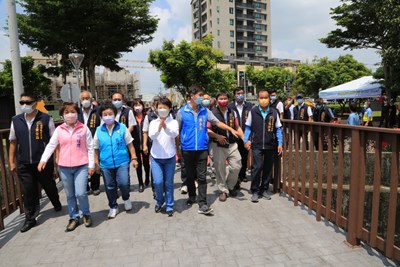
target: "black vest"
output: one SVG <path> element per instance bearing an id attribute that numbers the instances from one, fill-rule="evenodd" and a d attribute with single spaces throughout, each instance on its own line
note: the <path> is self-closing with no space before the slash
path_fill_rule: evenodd
<path id="1" fill-rule="evenodd" d="M 322 107 L 318 109 L 316 108 L 314 111 L 313 116 L 313 120 L 316 122 L 323 122 L 328 123 L 332 121 L 333 119 L 330 112 L 329 113 L 329 108 L 325 106 Z"/>
<path id="2" fill-rule="evenodd" d="M 100 115 L 98 112 L 99 108 L 98 107 L 93 105 L 91 110 L 90 111 L 88 120 L 86 124 L 90 131 L 92 135 L 92 137 L 94 137 L 96 130 L 97 127 L 100 126 L 101 121 L 100 116 Z M 78 115 L 78 120 L 82 123 L 84 123 L 84 118 L 83 114 L 84 112 L 83 107 Z"/>
<path id="3" fill-rule="evenodd" d="M 223 114 L 218 107 L 214 107 L 216 108 L 213 108 L 212 112 L 219 121 L 224 123 L 234 129 L 236 128 L 235 125 L 235 111 L 234 111 L 228 107 L 227 110 L 227 119 L 226 121 Z M 231 134 L 228 135 L 227 131 L 219 128 L 217 126 L 213 126 L 212 129 L 214 133 L 227 137 L 228 137 L 228 140 L 229 144 L 223 145 L 219 144 L 216 140 L 212 140 L 217 143 L 218 146 L 224 147 L 228 148 L 230 143 L 231 144 L 237 142 L 237 138 L 236 138 Z"/>
<path id="4" fill-rule="evenodd" d="M 120 117 L 119 118 L 119 122 L 123 124 L 128 128 L 130 123 L 129 120 L 129 114 L 130 108 L 126 107 L 123 107 L 121 111 Z"/>
<path id="5" fill-rule="evenodd" d="M 290 105 L 288 108 L 284 107 L 284 111 L 283 118 L 286 119 L 291 120 L 291 118 Z"/>
<path id="6" fill-rule="evenodd" d="M 253 107 L 253 105 L 249 102 L 244 102 L 243 107 L 243 112 L 241 115 L 237 108 L 235 104 L 235 102 L 228 104 L 228 107 L 237 113 L 239 124 L 244 132 L 245 130 L 245 123 L 248 117 L 248 115 Z"/>
<path id="7" fill-rule="evenodd" d="M 25 164 L 35 164 L 39 163 L 46 146 L 49 142 L 50 138 L 49 126 L 50 116 L 39 111 L 38 110 L 32 125 L 30 131 L 29 130 L 23 113 L 15 116 L 12 119 L 13 124 L 16 136 L 17 152 L 17 157 L 18 163 Z M 52 162 L 52 157 L 48 160 Z"/>
<path id="8" fill-rule="evenodd" d="M 251 110 L 251 121 L 252 143 L 252 149 L 265 149 L 272 150 L 277 148 L 277 143 L 276 130 L 275 124 L 279 116 L 278 112 L 275 108 L 271 107 L 265 119 L 263 117 L 258 107 L 256 107 Z"/>
<path id="9" fill-rule="evenodd" d="M 299 120 L 308 121 L 309 119 L 308 110 L 308 106 L 307 104 L 303 104 L 301 108 L 299 110 L 299 106 L 295 106 L 293 109 L 294 115 L 294 120 Z"/>
<path id="10" fill-rule="evenodd" d="M 145 116 L 142 113 L 142 119 L 139 124 L 137 118 L 136 120 L 138 123 L 134 128 L 132 133 L 133 141 L 135 148 L 139 148 L 141 151 L 143 148 L 143 128 Z"/>
<path id="11" fill-rule="evenodd" d="M 158 118 L 158 115 L 154 112 L 156 111 L 150 110 L 148 113 L 148 123 L 150 124 L 151 121 Z M 152 141 L 150 137 L 148 137 L 148 146 L 151 146 L 152 145 Z"/>

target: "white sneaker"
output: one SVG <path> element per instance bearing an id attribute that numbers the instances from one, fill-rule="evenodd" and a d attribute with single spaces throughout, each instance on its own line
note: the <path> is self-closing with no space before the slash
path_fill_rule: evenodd
<path id="1" fill-rule="evenodd" d="M 188 191 L 186 190 L 188 190 L 186 185 L 182 186 L 180 190 L 181 192 L 181 194 L 187 194 Z"/>
<path id="2" fill-rule="evenodd" d="M 116 209 L 110 209 L 108 215 L 108 219 L 112 219 L 115 218 L 119 211 L 118 212 L 118 208 L 114 208 Z"/>
<path id="3" fill-rule="evenodd" d="M 198 183 L 196 179 L 195 182 L 195 187 L 198 188 Z"/>
<path id="4" fill-rule="evenodd" d="M 126 200 L 125 199 L 124 204 L 125 210 L 128 211 L 132 209 L 132 204 L 130 200 L 130 199 Z"/>

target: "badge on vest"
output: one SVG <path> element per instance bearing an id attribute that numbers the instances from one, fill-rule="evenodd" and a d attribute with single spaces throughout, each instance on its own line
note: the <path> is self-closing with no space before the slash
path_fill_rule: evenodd
<path id="1" fill-rule="evenodd" d="M 275 119 L 273 116 L 270 116 L 268 119 L 268 132 L 273 132 L 274 129 Z"/>
<path id="2" fill-rule="evenodd" d="M 304 113 L 305 111 L 304 110 L 306 109 L 302 108 L 300 112 L 300 118 L 303 119 L 304 119 Z"/>
<path id="3" fill-rule="evenodd" d="M 203 118 L 199 118 L 199 131 L 202 131 L 202 129 L 204 126 Z"/>
<path id="4" fill-rule="evenodd" d="M 125 116 L 123 115 L 122 117 L 121 115 L 120 122 L 126 125 L 126 121 L 127 121 Z"/>
<path id="5" fill-rule="evenodd" d="M 96 128 L 96 114 L 92 114 L 89 125 L 89 128 Z"/>
<path id="6" fill-rule="evenodd" d="M 81 134 L 77 134 L 77 147 L 80 148 L 81 146 Z"/>
<path id="7" fill-rule="evenodd" d="M 43 138 L 43 125 L 42 121 L 37 121 L 36 126 L 35 132 L 35 136 L 36 140 L 42 140 Z"/>
<path id="8" fill-rule="evenodd" d="M 325 112 L 322 112 L 321 117 L 321 122 L 325 122 L 325 118 L 326 116 Z"/>

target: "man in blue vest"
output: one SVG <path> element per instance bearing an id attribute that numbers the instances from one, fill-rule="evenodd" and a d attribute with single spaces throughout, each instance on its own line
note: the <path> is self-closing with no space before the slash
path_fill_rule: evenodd
<path id="1" fill-rule="evenodd" d="M 239 124 L 243 132 L 245 131 L 245 123 L 252 108 L 253 108 L 253 104 L 245 101 L 245 92 L 243 88 L 237 87 L 234 91 L 234 102 L 233 102 L 227 106 L 238 114 L 238 118 Z M 248 180 L 246 176 L 247 165 L 248 157 L 248 150 L 245 150 L 243 140 L 239 139 L 237 142 L 239 151 L 241 156 L 241 164 L 242 166 L 238 176 L 238 181 L 234 189 L 240 189 L 240 182 L 247 182 Z"/>
<path id="2" fill-rule="evenodd" d="M 80 94 L 81 107 L 81 111 L 78 115 L 78 120 L 87 126 L 91 132 L 93 138 L 96 131 L 96 129 L 100 124 L 101 119 L 100 118 L 100 114 L 98 114 L 98 107 L 93 105 L 91 101 L 93 95 L 88 91 L 82 91 Z M 87 190 L 95 196 L 100 195 L 100 173 L 94 172 L 90 179 L 90 187 L 88 180 Z"/>
<path id="3" fill-rule="evenodd" d="M 197 200 L 199 205 L 198 213 L 207 215 L 212 213 L 213 209 L 208 206 L 207 199 L 207 184 L 206 179 L 208 148 L 208 144 L 207 123 L 209 122 L 214 125 L 229 132 L 236 137 L 238 137 L 238 132 L 227 125 L 221 122 L 215 117 L 211 111 L 201 105 L 204 94 L 204 90 L 202 87 L 194 85 L 189 90 L 190 102 L 179 110 L 176 117 L 180 127 L 180 143 L 187 175 L 188 199 L 186 204 L 191 205 L 196 202 L 196 191 L 195 182 L 196 178 L 198 182 L 198 196 Z"/>
<path id="4" fill-rule="evenodd" d="M 281 127 L 282 127 L 278 111 L 270 106 L 270 93 L 265 89 L 260 89 L 258 93 L 258 98 L 259 106 L 252 109 L 246 122 L 244 141 L 246 150 L 252 148 L 254 163 L 252 171 L 251 192 L 252 193 L 251 200 L 253 202 L 258 202 L 259 197 L 263 197 L 270 201 L 271 197 L 268 193 L 270 179 L 272 176 L 273 163 L 276 156 L 282 154 L 283 148 L 282 132 Z"/>
<path id="5" fill-rule="evenodd" d="M 44 170 L 39 174 L 37 167 L 46 145 L 49 141 L 51 136 L 54 132 L 55 128 L 53 120 L 50 116 L 41 112 L 36 109 L 37 101 L 35 94 L 23 93 L 20 98 L 21 109 L 23 113 L 15 116 L 12 119 L 9 138 L 10 142 L 9 153 L 9 167 L 12 174 L 17 171 L 20 181 L 23 193 L 24 208 L 25 216 L 25 222 L 20 231 L 25 232 L 29 230 L 36 225 L 36 216 L 38 215 L 40 207 L 39 201 L 38 182 L 42 186 L 53 206 L 55 211 L 61 211 L 62 206 L 60 202 L 57 188 L 53 176 L 54 167 L 52 157 L 48 162 Z"/>

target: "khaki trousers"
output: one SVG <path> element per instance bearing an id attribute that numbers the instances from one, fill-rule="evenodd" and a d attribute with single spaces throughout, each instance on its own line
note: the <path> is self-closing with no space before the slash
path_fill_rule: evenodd
<path id="1" fill-rule="evenodd" d="M 216 174 L 216 180 L 218 188 L 221 193 L 223 192 L 228 194 L 229 190 L 233 190 L 237 182 L 238 176 L 242 165 L 241 162 L 241 156 L 239 152 L 237 143 L 230 144 L 228 148 L 220 147 L 214 141 L 212 144 L 213 148 L 213 152 L 214 166 Z M 228 162 L 228 166 L 226 166 L 226 162 Z"/>

